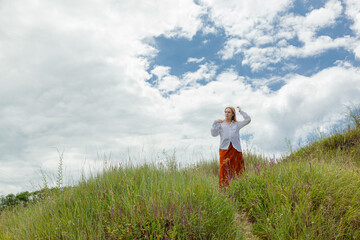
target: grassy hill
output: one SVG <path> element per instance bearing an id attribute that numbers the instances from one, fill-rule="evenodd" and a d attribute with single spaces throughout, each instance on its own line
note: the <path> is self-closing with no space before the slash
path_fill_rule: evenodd
<path id="1" fill-rule="evenodd" d="M 24 206 L 10 207 L 0 212 L 0 239 L 360 239 L 360 127 L 356 128 L 316 141 L 284 158 L 279 163 L 269 162 L 260 156 L 249 153 L 244 153 L 247 171 L 242 177 L 232 182 L 230 187 L 225 192 L 218 189 L 218 177 L 219 165 L 216 159 L 210 162 L 200 163 L 189 169 L 178 169 L 174 159 L 162 166 L 146 165 L 136 167 L 109 166 L 100 174 L 80 182 L 77 186 L 61 188 L 45 191 L 43 200 Z"/>

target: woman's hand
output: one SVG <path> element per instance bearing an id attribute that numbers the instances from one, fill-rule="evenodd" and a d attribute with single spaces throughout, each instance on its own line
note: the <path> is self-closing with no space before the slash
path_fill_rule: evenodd
<path id="1" fill-rule="evenodd" d="M 221 123 L 225 120 L 218 119 L 220 120 L 217 120 L 218 123 Z"/>
<path id="2" fill-rule="evenodd" d="M 238 105 L 237 107 L 239 111 L 240 113 L 241 111 L 241 109 Z"/>

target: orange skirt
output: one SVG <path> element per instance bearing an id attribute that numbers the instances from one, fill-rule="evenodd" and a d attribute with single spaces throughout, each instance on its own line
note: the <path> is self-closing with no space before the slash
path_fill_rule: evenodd
<path id="1" fill-rule="evenodd" d="M 227 187 L 233 178 L 240 176 L 245 170 L 245 166 L 243 157 L 242 152 L 238 152 L 232 145 L 232 143 L 230 143 L 229 147 L 227 150 L 223 149 L 220 149 L 220 167 L 219 182 L 220 188 Z"/>

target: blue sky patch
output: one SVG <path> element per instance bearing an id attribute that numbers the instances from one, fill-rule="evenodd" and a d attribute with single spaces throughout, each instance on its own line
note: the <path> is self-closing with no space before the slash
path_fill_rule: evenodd
<path id="1" fill-rule="evenodd" d="M 321 29 L 317 31 L 317 37 L 322 36 L 328 36 L 332 38 L 332 39 L 348 36 L 354 37 L 355 35 L 351 29 L 352 28 L 350 28 L 353 23 L 352 21 L 344 17 L 337 19 L 335 24 Z"/>
<path id="2" fill-rule="evenodd" d="M 157 56 L 150 60 L 149 73 L 156 66 L 165 66 L 170 67 L 170 75 L 174 75 L 181 79 L 183 75 L 188 72 L 196 72 L 202 64 L 211 63 L 216 66 L 216 76 L 228 69 L 233 69 L 239 76 L 243 76 L 250 85 L 254 86 L 250 79 L 279 79 L 279 80 L 268 81 L 267 86 L 273 91 L 277 91 L 285 84 L 281 79 L 290 74 L 298 74 L 306 76 L 310 76 L 326 68 L 336 66 L 341 61 L 349 62 L 355 66 L 359 66 L 359 61 L 355 57 L 353 53 L 344 48 L 327 49 L 312 56 L 306 57 L 291 57 L 276 63 L 265 63 L 267 66 L 254 70 L 248 65 L 243 65 L 244 53 L 241 52 L 233 55 L 232 58 L 223 60 L 219 53 L 224 47 L 227 41 L 230 37 L 226 35 L 225 30 L 217 28 L 215 33 L 205 34 L 200 30 L 192 39 L 182 38 L 168 38 L 163 35 L 155 38 L 155 46 L 159 51 Z M 348 36 L 355 36 L 350 27 L 352 23 L 343 13 L 337 20 L 336 24 L 320 29 L 316 32 L 317 36 L 328 36 L 333 39 Z M 288 10 L 297 15 L 304 16 L 313 10 L 324 7 L 326 2 L 322 0 L 314 1 L 299 0 L 294 2 L 292 7 Z M 298 48 L 305 47 L 295 34 L 294 38 L 287 40 L 288 44 Z M 203 23 L 211 27 L 215 27 L 206 14 L 202 18 Z M 156 85 L 157 76 L 153 76 L 148 81 L 151 85 Z M 197 82 L 200 84 L 205 84 L 215 79 L 204 79 Z M 261 45 L 262 48 L 276 46 L 278 43 Z M 201 61 L 187 62 L 189 58 L 204 59 Z M 275 21 L 275 31 L 281 26 L 279 22 Z M 168 95 L 175 92 L 167 92 Z"/>
<path id="3" fill-rule="evenodd" d="M 199 31 L 191 40 L 184 38 L 167 38 L 163 35 L 159 37 L 155 38 L 156 45 L 155 47 L 159 50 L 159 54 L 151 61 L 150 70 L 156 65 L 160 65 L 172 67 L 170 73 L 173 75 L 179 76 L 187 72 L 192 72 L 198 70 L 198 64 L 194 63 L 187 63 L 188 58 L 192 57 L 195 58 L 200 58 L 205 57 L 207 62 L 213 61 L 220 57 L 217 56 L 217 52 L 222 49 L 224 42 L 225 37 L 223 33 L 211 34 L 204 35 Z"/>
<path id="4" fill-rule="evenodd" d="M 289 10 L 291 10 L 296 13 L 296 15 L 306 16 L 311 10 L 318 9 L 324 7 L 327 1 L 325 0 L 296 0 L 295 2 L 294 0 L 293 7 Z"/>

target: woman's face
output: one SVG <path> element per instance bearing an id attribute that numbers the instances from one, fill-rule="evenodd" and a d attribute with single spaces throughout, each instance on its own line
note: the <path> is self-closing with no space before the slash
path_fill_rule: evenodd
<path id="1" fill-rule="evenodd" d="M 230 108 L 226 108 L 225 111 L 225 119 L 227 120 L 231 120 L 233 116 L 233 114 Z"/>

